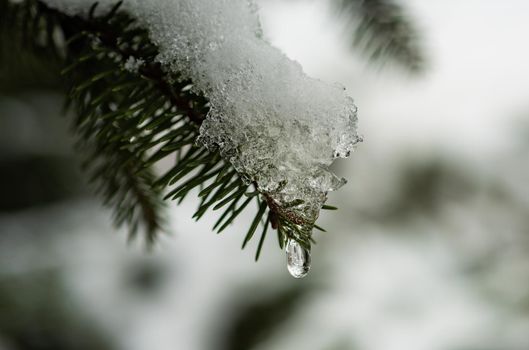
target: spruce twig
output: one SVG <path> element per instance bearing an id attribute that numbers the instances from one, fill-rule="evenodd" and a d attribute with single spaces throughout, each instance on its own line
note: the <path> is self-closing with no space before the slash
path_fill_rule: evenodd
<path id="1" fill-rule="evenodd" d="M 85 165 L 107 205 L 113 208 L 116 225 L 128 224 L 131 238 L 135 237 L 140 226 L 144 228 L 148 242 L 152 243 L 162 227 L 163 196 L 179 202 L 195 189 L 200 188 L 199 197 L 201 201 L 194 217 L 198 220 L 208 211 L 224 209 L 214 228 L 222 232 L 241 214 L 253 199 L 257 200 L 259 208 L 244 239 L 243 248 L 248 244 L 260 223 L 265 226 L 255 255 L 258 259 L 268 225 L 277 230 L 281 241 L 296 239 L 305 247 L 310 248 L 313 222 L 306 222 L 287 208 L 280 207 L 267 193 L 259 193 L 256 183 L 248 184 L 219 153 L 194 144 L 201 124 L 208 112 L 208 101 L 191 90 L 192 82 L 164 69 L 156 60 L 158 49 L 150 40 L 147 30 L 138 27 L 133 18 L 120 9 L 121 1 L 107 13 L 99 16 L 95 2 L 86 17 L 69 16 L 48 7 L 40 1 L 28 0 L 22 3 L 12 3 L 6 0 L 0 0 L 0 9 L 19 14 L 14 21 L 38 21 L 40 25 L 23 28 L 29 43 L 20 42 L 28 52 L 38 52 L 35 48 L 51 50 L 54 58 L 62 68 L 62 81 L 68 92 L 67 105 L 76 112 L 72 127 L 78 138 L 76 149 L 86 158 Z M 157 175 L 153 168 L 157 162 L 168 157 L 176 157 L 174 165 L 163 174 Z M 8 35 L 12 27 L 2 26 L 2 35 Z M 59 32 L 63 40 L 50 40 Z M 39 36 L 49 38 L 44 42 L 38 41 Z"/>

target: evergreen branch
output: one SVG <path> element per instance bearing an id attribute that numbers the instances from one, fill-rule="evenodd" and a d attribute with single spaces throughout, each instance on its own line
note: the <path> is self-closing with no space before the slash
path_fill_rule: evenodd
<path id="1" fill-rule="evenodd" d="M 254 235 L 260 223 L 264 226 L 255 257 L 259 257 L 268 226 L 277 229 L 281 247 L 289 239 L 294 239 L 309 250 L 313 241 L 311 237 L 315 222 L 306 222 L 291 209 L 297 202 L 282 207 L 267 193 L 260 193 L 255 183 L 247 184 L 244 174 L 239 174 L 219 153 L 194 144 L 201 124 L 208 112 L 208 101 L 191 90 L 192 82 L 170 72 L 166 72 L 156 60 L 158 49 L 150 40 L 146 30 L 138 27 L 133 18 L 121 10 L 119 1 L 107 14 L 96 15 L 97 2 L 92 6 L 87 17 L 69 16 L 48 7 L 40 1 L 28 0 L 22 3 L 13 3 L 6 0 L 0 0 L 0 10 L 22 13 L 12 21 L 40 22 L 39 26 L 30 26 L 23 29 L 25 37 L 34 42 L 25 49 L 35 54 L 44 55 L 39 49 L 52 50 L 54 59 L 62 65 L 62 80 L 68 91 L 67 106 L 71 106 L 76 113 L 72 126 L 78 136 L 77 151 L 86 157 L 85 165 L 107 205 L 113 208 L 115 221 L 119 225 L 128 224 L 131 238 L 135 237 L 139 226 L 144 226 L 148 242 L 153 242 L 162 225 L 162 197 L 180 202 L 190 193 L 198 188 L 200 204 L 193 217 L 198 221 L 206 212 L 224 209 L 213 228 L 219 233 L 226 229 L 246 208 L 253 198 L 258 201 L 258 209 L 243 243 L 243 249 Z M 158 161 L 168 157 L 175 157 L 174 165 L 163 174 L 157 176 L 153 168 Z M 14 26 L 1 26 L 2 35 L 9 35 Z M 42 43 L 35 39 L 41 37 L 49 38 Z M 59 32 L 61 40 L 51 39 Z"/>
<path id="2" fill-rule="evenodd" d="M 424 70 L 425 60 L 424 55 L 419 43 L 419 34 L 413 23 L 402 7 L 394 0 L 336 0 L 337 9 L 355 23 L 355 29 L 351 44 L 364 52 L 371 61 L 383 63 L 389 59 L 394 61 L 415 74 Z"/>
<path id="3" fill-rule="evenodd" d="M 10 93 L 22 89 L 32 88 L 36 86 L 43 88 L 56 88 L 60 86 L 59 63 L 59 58 L 62 54 L 56 44 L 60 38 L 46 30 L 46 20 L 37 14 L 32 12 L 32 8 L 28 6 L 15 6 L 6 0 L 1 0 L 0 5 L 0 63 L 0 91 Z M 32 37 L 30 33 L 39 33 L 37 37 Z"/>

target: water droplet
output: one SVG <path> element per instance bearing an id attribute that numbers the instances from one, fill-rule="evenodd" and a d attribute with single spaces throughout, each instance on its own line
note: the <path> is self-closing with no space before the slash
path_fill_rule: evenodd
<path id="1" fill-rule="evenodd" d="M 290 274 L 295 278 L 302 278 L 306 276 L 310 269 L 311 260 L 310 253 L 307 249 L 303 248 L 296 240 L 290 239 L 286 246 L 287 268 Z"/>

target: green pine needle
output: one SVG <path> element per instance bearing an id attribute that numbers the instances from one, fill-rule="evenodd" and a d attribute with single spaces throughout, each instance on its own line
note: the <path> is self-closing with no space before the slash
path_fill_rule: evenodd
<path id="1" fill-rule="evenodd" d="M 263 244 L 266 237 L 268 226 L 269 228 L 270 216 L 271 215 L 269 215 L 263 226 L 264 226 L 263 229 L 260 240 L 259 241 L 258 246 L 256 251 L 255 260 L 256 262 L 259 259 Z"/>
<path id="2" fill-rule="evenodd" d="M 246 245 L 250 240 L 253 236 L 263 215 L 264 215 L 267 205 L 265 201 L 260 201 L 259 208 L 258 212 L 253 221 L 248 232 L 245 237 L 243 242 L 242 249 L 244 249 Z"/>

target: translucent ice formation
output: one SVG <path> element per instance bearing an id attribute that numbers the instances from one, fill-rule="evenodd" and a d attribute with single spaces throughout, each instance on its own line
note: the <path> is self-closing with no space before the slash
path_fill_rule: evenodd
<path id="1" fill-rule="evenodd" d="M 301 278 L 305 277 L 308 273 L 310 269 L 311 265 L 311 259 L 310 252 L 306 249 L 301 246 L 298 242 L 293 239 L 289 239 L 285 248 L 287 261 L 287 268 L 290 274 L 295 278 Z"/>
<path id="2" fill-rule="evenodd" d="M 123 8 L 136 18 L 140 24 L 149 30 L 150 37 L 160 50 L 158 59 L 166 69 L 175 71 L 194 82 L 194 89 L 206 96 L 211 104 L 211 109 L 201 128 L 198 141 L 210 149 L 218 149 L 248 181 L 256 183 L 260 191 L 267 193 L 282 207 L 294 201 L 303 202 L 292 209 L 307 221 L 315 221 L 328 192 L 339 188 L 346 180 L 337 178 L 327 169 L 336 157 L 347 157 L 358 139 L 356 131 L 357 118 L 355 106 L 342 87 L 328 84 L 306 76 L 298 63 L 291 60 L 263 39 L 255 6 L 248 0 L 124 0 Z M 50 5 L 70 14 L 86 14 L 94 0 L 44 0 Z M 107 9 L 115 4 L 115 0 L 99 0 L 99 11 Z"/>

